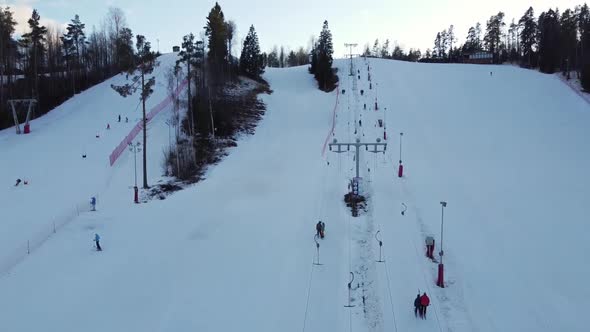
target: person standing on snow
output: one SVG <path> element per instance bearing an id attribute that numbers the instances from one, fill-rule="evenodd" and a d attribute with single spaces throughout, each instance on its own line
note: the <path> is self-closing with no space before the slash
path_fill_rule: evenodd
<path id="1" fill-rule="evenodd" d="M 100 245 L 100 237 L 99 235 L 95 233 L 94 241 L 95 241 L 96 246 L 96 250 L 98 251 L 102 251 L 102 249 Z"/>
<path id="2" fill-rule="evenodd" d="M 422 296 L 420 298 L 421 311 L 421 315 L 422 319 L 426 319 L 427 307 L 430 303 L 429 297 L 427 296 L 425 292 L 424 292 Z"/>
<path id="3" fill-rule="evenodd" d="M 415 317 L 417 318 L 419 313 L 420 313 L 420 317 L 422 317 L 421 302 L 421 298 L 420 293 L 418 293 L 416 298 L 414 301 L 414 309 Z"/>
<path id="4" fill-rule="evenodd" d="M 320 234 L 321 238 L 323 239 L 325 235 L 325 223 L 320 221 L 321 225 L 321 229 Z"/>
<path id="5" fill-rule="evenodd" d="M 322 222 L 321 221 L 318 221 L 317 225 L 316 223 L 316 235 L 321 238 L 323 238 L 322 226 Z"/>

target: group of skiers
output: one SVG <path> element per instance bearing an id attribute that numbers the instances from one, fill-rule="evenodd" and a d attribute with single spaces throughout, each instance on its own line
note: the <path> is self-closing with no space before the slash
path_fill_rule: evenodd
<path id="1" fill-rule="evenodd" d="M 416 317 L 420 317 L 422 319 L 426 319 L 427 308 L 430 304 L 430 300 L 425 291 L 422 295 L 418 293 L 414 301 L 414 312 Z M 320 220 L 316 225 L 316 236 L 317 236 L 323 239 L 325 235 L 325 223 Z M 99 247 L 98 240 L 97 242 L 97 247 Z"/>
<path id="2" fill-rule="evenodd" d="M 416 317 L 419 317 L 418 316 L 423 319 L 426 319 L 427 305 L 428 307 L 430 303 L 430 299 L 425 292 L 421 296 L 419 292 L 416 298 L 414 301 L 414 312 Z"/>
<path id="3" fill-rule="evenodd" d="M 323 239 L 325 235 L 325 223 L 321 221 L 318 221 L 317 225 L 316 223 L 316 235 L 321 238 Z"/>

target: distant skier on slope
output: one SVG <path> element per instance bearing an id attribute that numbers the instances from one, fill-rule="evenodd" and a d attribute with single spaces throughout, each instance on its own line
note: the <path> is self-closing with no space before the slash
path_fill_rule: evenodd
<path id="1" fill-rule="evenodd" d="M 19 177 L 16 181 L 15 187 L 16 186 L 18 186 L 22 181 Z"/>
<path id="2" fill-rule="evenodd" d="M 325 225 L 322 221 L 318 221 L 318 223 L 316 225 L 316 235 L 321 238 L 323 239 L 324 237 L 324 233 Z"/>
<path id="3" fill-rule="evenodd" d="M 427 296 L 425 292 L 424 292 L 422 296 L 420 297 L 421 311 L 421 315 L 422 319 L 426 319 L 427 307 L 430 303 L 429 297 Z"/>
<path id="4" fill-rule="evenodd" d="M 325 234 L 325 223 L 323 222 L 321 222 L 321 238 L 324 238 Z"/>
<path id="5" fill-rule="evenodd" d="M 414 309 L 415 317 L 418 317 L 419 312 L 420 313 L 420 317 L 422 317 L 421 302 L 421 297 L 420 293 L 418 293 L 416 298 L 414 301 Z"/>
<path id="6" fill-rule="evenodd" d="M 98 251 L 102 251 L 102 249 L 100 245 L 100 237 L 99 235 L 95 233 L 94 241 L 96 245 L 96 250 Z"/>

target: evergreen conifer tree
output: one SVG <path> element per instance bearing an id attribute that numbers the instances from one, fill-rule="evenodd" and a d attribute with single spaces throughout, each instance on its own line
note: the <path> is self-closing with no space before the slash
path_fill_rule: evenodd
<path id="1" fill-rule="evenodd" d="M 315 75 L 321 89 L 327 91 L 334 78 L 332 66 L 333 60 L 332 56 L 333 52 L 332 35 L 329 29 L 328 20 L 324 21 L 322 30 L 319 39 L 317 49 L 317 66 L 316 75 Z"/>
<path id="2" fill-rule="evenodd" d="M 47 30 L 45 26 L 41 26 L 39 22 L 40 20 L 40 16 L 35 8 L 32 13 L 31 18 L 27 21 L 31 32 L 24 34 L 22 36 L 25 43 L 31 47 L 30 56 L 33 59 L 31 68 L 27 71 L 29 75 L 33 75 L 33 87 L 32 96 L 38 99 L 39 89 L 39 77 L 38 73 L 41 66 L 42 68 L 45 51 L 45 46 Z"/>
<path id="3" fill-rule="evenodd" d="M 534 16 L 534 12 L 532 7 L 530 7 L 521 18 L 518 23 L 522 26 L 522 30 L 520 34 L 520 43 L 523 55 L 523 61 L 526 61 L 527 66 L 530 67 L 534 64 L 532 62 L 533 52 L 534 54 L 533 48 L 537 42 L 537 23 Z"/>
<path id="4" fill-rule="evenodd" d="M 262 56 L 260 51 L 259 42 L 255 29 L 252 24 L 244 41 L 240 58 L 240 68 L 241 72 L 250 77 L 256 79 L 260 78 L 260 75 L 264 72 L 264 68 Z"/>

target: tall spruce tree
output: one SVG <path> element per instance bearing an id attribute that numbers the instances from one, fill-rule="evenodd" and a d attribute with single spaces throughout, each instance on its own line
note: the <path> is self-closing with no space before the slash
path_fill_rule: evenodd
<path id="1" fill-rule="evenodd" d="M 543 12 L 539 17 L 538 23 L 539 25 L 538 29 L 539 49 L 539 69 L 545 73 L 552 73 L 559 67 L 560 59 L 560 46 L 559 39 L 560 35 L 559 16 L 556 12 L 551 9 L 547 12 Z"/>
<path id="2" fill-rule="evenodd" d="M 500 12 L 496 15 L 491 16 L 487 23 L 486 32 L 484 38 L 484 43 L 488 51 L 494 55 L 495 62 L 499 60 L 499 53 L 502 34 L 502 29 L 505 25 L 504 20 L 504 12 Z"/>
<path id="3" fill-rule="evenodd" d="M 221 83 L 225 82 L 224 68 L 226 68 L 228 63 L 227 24 L 225 21 L 224 14 L 219 4 L 216 2 L 214 6 L 207 17 L 207 24 L 205 27 L 205 33 L 208 38 L 208 61 L 210 61 L 214 73 L 213 78 L 217 77 L 219 75 L 221 79 Z"/>
<path id="4" fill-rule="evenodd" d="M 147 100 L 153 92 L 153 88 L 156 82 L 154 76 L 148 77 L 159 63 L 156 60 L 156 54 L 152 51 L 150 42 L 146 41 L 145 37 L 141 35 L 137 35 L 136 47 L 137 51 L 135 55 L 138 65 L 137 71 L 133 68 L 128 71 L 128 74 L 133 75 L 132 82 L 121 86 L 110 85 L 112 88 L 123 97 L 129 96 L 139 90 L 140 92 L 140 100 L 142 104 L 143 116 L 143 165 L 143 189 L 149 188 L 147 180 L 147 130 L 146 103 Z"/>
<path id="5" fill-rule="evenodd" d="M 178 67 L 183 63 L 186 67 L 186 79 L 188 83 L 187 88 L 187 105 L 188 109 L 187 111 L 190 121 L 189 131 L 190 136 L 194 134 L 194 130 L 193 111 L 192 106 L 193 102 L 192 93 L 192 87 L 196 73 L 196 68 L 199 63 L 198 61 L 201 55 L 199 54 L 197 46 L 195 42 L 195 36 L 191 33 L 184 36 L 182 44 L 182 51 L 179 52 L 179 58 L 176 62 L 176 66 Z"/>
<path id="6" fill-rule="evenodd" d="M 333 52 L 332 35 L 329 29 L 328 20 L 324 21 L 322 30 L 319 39 L 317 49 L 317 63 L 316 78 L 321 89 L 327 92 L 334 79 L 334 75 L 332 67 L 333 60 L 332 56 Z"/>
<path id="7" fill-rule="evenodd" d="M 521 18 L 520 17 L 519 23 L 522 27 L 522 30 L 520 34 L 520 44 L 522 49 L 523 57 L 523 61 L 526 61 L 527 68 L 533 65 L 532 61 L 534 52 L 533 47 L 535 47 L 537 43 L 537 23 L 534 14 L 533 8 L 529 6 L 529 8 Z"/>
<path id="8" fill-rule="evenodd" d="M 456 40 L 454 32 L 454 26 L 452 25 L 451 24 L 447 32 L 447 40 L 449 47 L 449 60 L 451 60 L 451 58 L 453 51 L 453 44 Z"/>
<path id="9" fill-rule="evenodd" d="M 133 45 L 133 38 L 134 36 L 130 28 L 125 27 L 121 28 L 116 41 L 116 47 L 115 51 L 117 55 L 115 59 L 116 59 L 116 64 L 119 70 L 122 70 L 123 72 L 127 72 L 135 66 L 135 59 Z"/>
<path id="10" fill-rule="evenodd" d="M 472 53 L 476 51 L 478 43 L 476 35 L 476 31 L 474 27 L 470 27 L 467 34 L 466 41 L 463 47 L 463 51 L 467 53 Z"/>
<path id="11" fill-rule="evenodd" d="M 13 35 L 15 31 L 16 24 L 17 24 L 13 17 L 13 13 L 8 6 L 4 9 L 0 8 L 0 111 L 5 104 L 4 79 L 11 70 L 9 62 L 12 46 L 14 44 Z"/>
<path id="12" fill-rule="evenodd" d="M 590 12 L 586 3 L 580 9 L 578 16 L 578 21 L 580 38 L 581 68 L 581 80 L 582 86 L 586 91 L 590 92 L 590 56 L 587 54 L 590 54 Z"/>
<path id="13" fill-rule="evenodd" d="M 379 41 L 377 38 L 374 43 L 372 51 L 372 55 L 375 57 L 379 57 L 380 53 L 380 50 Z"/>
<path id="14" fill-rule="evenodd" d="M 560 64 L 562 72 L 564 72 L 569 80 L 571 68 L 576 68 L 576 50 L 578 41 L 577 40 L 577 20 L 574 12 L 570 9 L 566 9 L 561 16 L 560 21 L 560 37 L 561 44 L 560 48 L 561 58 Z"/>
<path id="15" fill-rule="evenodd" d="M 43 62 L 45 51 L 45 44 L 47 31 L 46 27 L 40 25 L 40 16 L 35 8 L 31 17 L 28 21 L 30 31 L 22 36 L 26 44 L 31 47 L 30 56 L 33 59 L 31 68 L 27 72 L 33 79 L 32 97 L 39 99 L 39 68 L 43 66 Z"/>
<path id="16" fill-rule="evenodd" d="M 252 24 L 244 41 L 242 51 L 240 58 L 240 68 L 241 72 L 250 77 L 256 79 L 260 78 L 260 76 L 264 71 L 263 61 L 262 56 L 260 50 L 259 41 L 255 29 Z"/>
<path id="17" fill-rule="evenodd" d="M 85 25 L 80 20 L 79 15 L 75 15 L 71 22 L 67 27 L 67 32 L 62 39 L 64 47 L 64 52 L 71 65 L 70 68 L 70 72 L 72 83 L 73 94 L 76 94 L 76 76 L 82 67 L 81 54 L 86 45 L 86 36 L 84 32 Z"/>
<path id="18" fill-rule="evenodd" d="M 386 39 L 386 40 L 382 46 L 380 53 L 380 57 L 383 58 L 389 58 L 390 54 L 389 53 L 390 43 L 389 39 Z"/>

